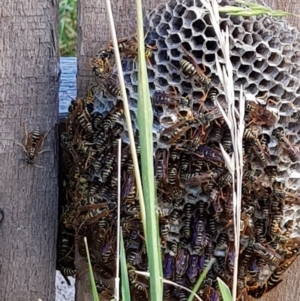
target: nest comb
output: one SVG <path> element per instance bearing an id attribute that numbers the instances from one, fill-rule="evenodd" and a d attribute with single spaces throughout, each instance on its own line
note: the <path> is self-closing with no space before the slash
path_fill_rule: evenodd
<path id="1" fill-rule="evenodd" d="M 232 215 L 232 182 L 221 152 L 219 144 L 231 155 L 232 149 L 230 133 L 216 105 L 216 99 L 226 108 L 223 88 L 220 84 L 216 68 L 216 58 L 224 62 L 209 14 L 200 1 L 178 1 L 172 0 L 153 9 L 145 21 L 149 84 L 154 112 L 153 131 L 159 219 L 164 277 L 184 286 L 191 288 L 211 258 L 217 259 L 198 293 L 205 300 L 218 300 L 219 296 L 216 277 L 220 277 L 231 287 L 232 281 L 234 246 Z M 221 14 L 221 29 L 229 28 L 231 61 L 233 65 L 234 88 L 237 102 L 241 85 L 246 96 L 246 128 L 243 141 L 244 153 L 244 166 L 240 252 L 239 259 L 238 296 L 246 299 L 248 295 L 258 298 L 275 287 L 280 281 L 282 275 L 300 253 L 299 220 L 299 192 L 299 71 L 298 32 L 283 20 L 266 16 L 244 17 L 230 17 Z M 122 118 L 123 108 L 111 48 L 98 52 L 93 62 L 99 82 L 89 88 L 85 98 L 74 101 L 70 108 L 66 131 L 62 138 L 67 177 L 66 181 L 67 201 L 61 221 L 66 233 L 74 233 L 81 255 L 85 257 L 82 240 L 87 235 L 99 292 L 103 296 L 112 296 L 115 262 L 117 181 L 117 138 L 122 137 L 122 222 L 133 299 L 149 298 L 148 280 L 135 274 L 134 270 L 147 270 L 147 260 L 126 126 Z M 136 122 L 138 73 L 133 37 L 120 39 L 119 47 L 122 53 L 122 63 L 134 128 L 138 137 L 138 128 Z M 187 292 L 165 284 L 164 300 L 186 300 Z M 66 254 L 60 262 L 61 269 L 68 267 L 74 274 L 74 268 Z M 68 248 L 61 248 L 64 254 L 73 247 L 71 241 Z M 220 5 L 229 4 L 223 0 Z"/>

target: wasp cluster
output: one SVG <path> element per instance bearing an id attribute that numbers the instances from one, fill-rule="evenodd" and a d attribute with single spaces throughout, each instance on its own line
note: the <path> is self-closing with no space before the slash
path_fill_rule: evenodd
<path id="1" fill-rule="evenodd" d="M 224 62 L 210 16 L 199 0 L 171 0 L 152 11 L 145 22 L 146 30 L 145 49 L 154 119 L 153 127 L 155 174 L 157 187 L 158 209 L 164 277 L 188 288 L 192 287 L 211 258 L 217 259 L 198 293 L 204 301 L 221 300 L 216 282 L 218 276 L 232 287 L 233 264 L 235 256 L 239 255 L 238 280 L 238 295 L 241 300 L 250 296 L 258 298 L 281 282 L 282 275 L 300 254 L 300 236 L 298 224 L 300 181 L 299 122 L 300 102 L 298 33 L 283 20 L 264 16 L 244 18 L 221 15 L 220 28 L 229 28 L 231 61 L 233 65 L 234 88 L 237 102 L 241 85 L 246 96 L 245 130 L 243 138 L 243 171 L 240 254 L 235 254 L 234 245 L 232 199 L 233 190 L 231 175 L 225 164 L 220 145 L 232 156 L 233 149 L 230 131 L 216 102 L 218 100 L 226 113 L 227 106 L 216 68 L 216 59 Z M 83 236 L 87 236 L 99 292 L 103 296 L 111 299 L 115 269 L 117 201 L 117 140 L 122 137 L 121 184 L 121 216 L 132 295 L 134 299 L 148 299 L 148 281 L 133 271 L 147 269 L 147 261 L 133 167 L 123 115 L 123 104 L 114 64 L 113 48 L 111 43 L 99 52 L 91 61 L 98 83 L 89 88 L 85 97 L 72 102 L 66 124 L 66 130 L 61 136 L 65 169 L 66 202 L 61 219 L 63 229 L 58 264 L 64 275 L 76 274 L 73 256 L 75 240 L 81 256 L 85 257 Z M 136 35 L 118 40 L 135 133 L 138 138 L 136 120 L 137 98 L 137 46 Z M 187 292 L 169 284 L 164 287 L 164 300 L 186 300 Z"/>

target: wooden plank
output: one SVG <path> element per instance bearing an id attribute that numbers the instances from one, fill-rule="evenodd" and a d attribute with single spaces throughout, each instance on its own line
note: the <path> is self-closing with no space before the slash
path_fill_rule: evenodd
<path id="1" fill-rule="evenodd" d="M 264 301 L 272 301 L 276 300 L 285 301 L 294 301 L 299 300 L 300 292 L 300 287 L 298 284 L 300 281 L 300 273 L 297 272 L 300 267 L 300 257 L 294 263 L 290 269 L 284 274 L 283 278 L 283 282 L 279 284 L 279 285 L 266 295 L 259 300 Z M 287 1 L 281 0 L 264 0 L 265 4 L 269 6 L 273 9 L 280 10 L 297 14 L 300 14 L 300 1 L 288 0 Z M 300 30 L 299 21 L 299 17 L 291 16 L 287 18 L 289 22 L 299 30 Z M 253 298 L 252 300 L 258 300 Z"/>
<path id="2" fill-rule="evenodd" d="M 105 46 L 110 39 L 110 30 L 106 10 L 105 0 L 78 0 L 78 48 L 77 53 L 78 63 L 77 86 L 78 96 L 80 97 L 84 95 L 87 87 L 96 80 L 92 73 L 90 65 L 90 60 L 101 48 Z M 112 8 L 115 20 L 115 25 L 118 38 L 119 37 L 125 37 L 136 32 L 136 17 L 135 0 L 118 0 L 116 1 L 112 1 Z M 76 283 L 76 300 L 84 301 L 91 300 L 89 280 L 88 281 L 87 273 L 82 273 Z M 160 0 L 149 0 L 144 2 L 145 13 L 158 5 L 158 4 L 163 2 Z M 87 270 L 85 265 L 82 265 L 79 269 L 86 272 Z"/>
<path id="3" fill-rule="evenodd" d="M 106 9 L 105 0 L 78 0 L 78 48 L 77 52 L 78 62 L 78 74 L 77 78 L 78 92 L 78 96 L 83 96 L 88 85 L 95 80 L 90 67 L 90 60 L 110 39 L 110 31 Z M 125 37 L 136 32 L 136 17 L 135 0 L 118 0 L 116 1 L 112 1 L 112 8 L 114 15 L 116 31 L 118 37 Z M 144 11 L 145 13 L 157 6 L 157 4 L 167 1 L 155 0 L 144 1 Z"/>
<path id="4" fill-rule="evenodd" d="M 58 58 L 59 54 L 58 43 L 58 1 L 52 0 L 34 0 L 28 1 L 13 0 L 9 1 L 0 1 L 0 71 L 0 164 L 1 168 L 0 177 L 0 207 L 4 209 L 5 216 L 0 231 L 0 300 L 13 300 L 17 301 L 30 300 L 55 301 L 55 270 L 56 248 L 58 184 L 57 173 L 57 136 L 55 127 L 58 116 L 58 94 L 59 72 Z M 51 129 L 46 139 L 44 148 L 51 151 L 39 155 L 36 163 L 45 167 L 41 168 L 24 163 L 24 150 L 19 146 L 14 144 L 14 140 L 23 144 L 25 139 L 23 125 L 24 121 L 28 125 L 28 129 L 31 133 L 37 126 L 44 133 Z"/>

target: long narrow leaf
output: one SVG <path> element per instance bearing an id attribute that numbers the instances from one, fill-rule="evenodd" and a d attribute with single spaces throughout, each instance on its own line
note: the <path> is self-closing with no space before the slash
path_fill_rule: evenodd
<path id="1" fill-rule="evenodd" d="M 93 301 L 99 301 L 98 294 L 95 282 L 94 276 L 90 259 L 90 256 L 88 246 L 87 239 L 88 238 L 84 237 L 84 241 L 87 257 L 88 262 L 89 276 L 91 284 L 92 290 Z"/>
<path id="2" fill-rule="evenodd" d="M 150 296 L 152 301 L 160 301 L 163 297 L 162 273 L 161 254 L 160 247 L 158 222 L 156 210 L 157 206 L 154 174 L 153 151 L 153 140 L 152 136 L 153 120 L 153 113 L 150 98 L 148 79 L 145 56 L 144 33 L 143 27 L 142 4 L 140 0 L 137 0 L 138 39 L 138 59 L 139 65 L 138 82 L 138 117 L 139 135 L 141 150 L 141 157 L 142 175 L 144 196 L 146 212 L 146 231 L 147 235 L 146 240 L 147 253 L 150 273 Z"/>
<path id="3" fill-rule="evenodd" d="M 131 300 L 130 291 L 129 281 L 127 268 L 125 251 L 122 231 L 120 228 L 120 261 L 121 275 L 122 287 L 121 285 L 122 296 L 122 300 L 125 301 L 129 301 Z"/>
<path id="4" fill-rule="evenodd" d="M 218 277 L 217 278 L 218 284 L 221 294 L 223 301 L 232 301 L 232 298 L 230 290 L 226 284 Z"/>
<path id="5" fill-rule="evenodd" d="M 209 262 L 205 269 L 204 270 L 201 274 L 194 287 L 192 291 L 196 294 L 208 273 L 212 266 L 215 261 L 215 258 L 211 258 Z M 194 297 L 194 296 L 192 293 L 187 300 L 188 301 L 192 301 Z"/>

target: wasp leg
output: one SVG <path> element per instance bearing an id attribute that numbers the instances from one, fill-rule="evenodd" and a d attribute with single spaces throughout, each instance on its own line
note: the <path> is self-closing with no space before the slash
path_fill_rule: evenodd
<path id="1" fill-rule="evenodd" d="M 16 144 L 20 146 L 21 146 L 25 153 L 27 153 L 27 151 L 24 145 L 16 141 L 14 141 L 14 144 Z"/>

